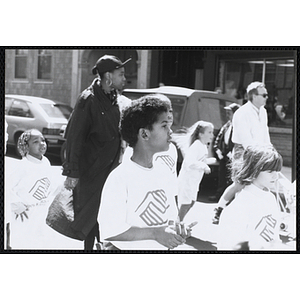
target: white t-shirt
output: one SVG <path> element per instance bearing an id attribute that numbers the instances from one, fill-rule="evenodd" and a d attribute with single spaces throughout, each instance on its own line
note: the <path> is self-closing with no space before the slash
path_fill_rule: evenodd
<path id="1" fill-rule="evenodd" d="M 10 203 L 12 209 L 11 214 L 10 223 L 11 229 L 10 233 L 12 249 L 81 249 L 82 242 L 73 240 L 58 233 L 51 228 L 46 223 L 46 219 L 49 207 L 55 197 L 55 193 L 64 183 L 65 177 L 61 175 L 61 170 L 55 167 L 51 167 L 49 160 L 45 157 L 40 160 L 28 155 L 18 162 L 18 169 L 8 178 L 9 192 L 8 196 L 9 198 L 7 202 Z M 24 216 L 22 221 L 20 215 L 16 220 L 16 214 L 13 212 L 14 204 L 19 202 L 24 204 L 29 207 L 26 212 L 28 219 Z"/>
<path id="2" fill-rule="evenodd" d="M 232 139 L 233 143 L 241 144 L 245 150 L 247 146 L 257 144 L 261 145 L 266 144 L 270 144 L 270 140 L 269 131 L 267 124 L 267 113 L 264 107 L 257 108 L 253 105 L 251 101 L 249 101 L 242 106 L 234 113 L 232 122 L 233 126 L 233 132 Z"/>
<path id="3" fill-rule="evenodd" d="M 145 168 L 137 164 L 130 160 L 126 160 L 114 170 L 110 174 L 103 188 L 98 219 L 100 226 L 100 237 L 102 241 L 125 232 L 132 226 L 139 227 L 154 227 L 168 225 L 168 220 L 176 220 L 178 213 L 174 195 L 174 186 L 172 180 L 169 180 L 170 176 L 166 177 L 163 165 L 158 164 L 151 169 Z M 113 242 L 115 246 L 121 249 L 167 249 L 163 246 L 154 240 L 145 240 L 147 241 Z"/>
<path id="4" fill-rule="evenodd" d="M 199 140 L 195 140 L 195 141 L 188 149 L 184 158 L 181 169 L 179 173 L 178 180 L 178 204 L 179 208 L 182 204 L 191 204 L 192 202 L 197 200 L 197 194 L 199 189 L 199 185 L 203 177 L 204 173 L 204 169 L 206 165 L 206 161 L 208 154 L 208 150 L 206 145 Z"/>
<path id="5" fill-rule="evenodd" d="M 270 249 L 275 250 L 271 244 L 275 242 L 281 243 L 279 236 L 280 216 L 280 211 L 275 196 L 269 191 L 265 191 L 252 184 L 244 187 L 244 189 L 239 193 L 231 204 L 223 210 L 218 227 L 219 232 L 218 245 L 218 250 L 236 250 L 237 245 L 242 242 L 249 241 L 250 250 Z"/>
<path id="6" fill-rule="evenodd" d="M 177 176 L 177 163 L 178 155 L 176 147 L 173 143 L 171 143 L 168 150 L 166 151 L 155 153 L 153 156 L 153 163 L 154 167 L 158 165 L 158 166 L 162 167 L 161 171 L 165 172 L 166 176 L 168 177 L 170 181 L 173 181 L 175 195 L 179 194 L 178 193 L 177 191 L 178 187 Z M 125 150 L 123 158 L 123 161 L 129 161 L 132 156 L 133 152 L 132 148 L 128 146 Z"/>

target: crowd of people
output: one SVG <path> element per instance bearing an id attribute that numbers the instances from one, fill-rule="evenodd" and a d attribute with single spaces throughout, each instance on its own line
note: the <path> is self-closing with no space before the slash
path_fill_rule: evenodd
<path id="1" fill-rule="evenodd" d="M 173 118 L 171 101 L 165 95 L 155 94 L 147 95 L 132 101 L 121 95 L 126 82 L 125 66 L 130 60 L 123 62 L 115 56 L 103 55 L 91 70 L 97 76 L 90 86 L 80 94 L 66 130 L 66 160 L 63 165 L 62 174 L 53 173 L 45 156 L 46 144 L 43 135 L 35 129 L 24 132 L 18 141 L 18 148 L 23 158 L 18 173 L 8 178 L 6 205 L 12 209 L 6 213 L 6 249 L 61 249 L 104 250 L 177 250 L 184 246 L 198 220 L 185 224 L 185 218 L 197 200 L 199 185 L 204 175 L 211 172 L 209 164 L 219 160 L 219 186 L 214 199 L 219 199 L 212 222 L 219 230 L 220 236 L 217 242 L 217 250 L 230 250 L 293 249 L 280 239 L 281 214 L 274 194 L 270 191 L 275 184 L 282 166 L 282 157 L 271 144 L 267 123 L 267 115 L 264 107 L 268 96 L 264 83 L 254 82 L 247 87 L 248 102 L 242 106 L 233 103 L 225 108 L 229 120 L 221 129 L 214 143 L 216 158 L 208 158 L 208 145 L 214 141 L 214 124 L 200 119 L 185 133 L 186 149 L 181 169 L 177 175 L 177 150 L 173 142 L 171 129 Z M 72 231 L 72 238 L 60 234 L 45 223 L 50 205 L 62 186 L 71 193 L 74 214 L 68 229 Z"/>

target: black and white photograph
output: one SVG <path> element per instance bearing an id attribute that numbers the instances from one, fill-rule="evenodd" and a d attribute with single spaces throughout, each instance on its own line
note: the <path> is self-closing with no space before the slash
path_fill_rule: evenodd
<path id="1" fill-rule="evenodd" d="M 238 252 L 267 251 L 296 252 L 296 72 L 297 48 L 238 47 L 6 47 L 5 54 L 4 183 L 4 251 L 71 251 L 81 253 L 119 253 L 151 251 L 166 252 Z"/>
<path id="2" fill-rule="evenodd" d="M 282 3 L 255 1 L 155 1 L 147 2 L 127 1 L 43 2 L 17 0 L 2 2 L 0 59 L 1 63 L 2 178 L 0 210 L 1 214 L 1 295 L 3 299 L 79 299 L 108 297 L 115 299 L 241 299 L 294 299 L 298 293 L 296 271 L 299 264 L 298 249 L 297 156 L 299 77 L 299 54 L 298 11 L 293 0 Z"/>

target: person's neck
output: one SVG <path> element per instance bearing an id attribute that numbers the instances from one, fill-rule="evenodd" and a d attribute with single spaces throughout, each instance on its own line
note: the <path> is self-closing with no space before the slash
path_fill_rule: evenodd
<path id="1" fill-rule="evenodd" d="M 262 106 L 257 106 L 255 103 L 251 102 L 254 107 L 259 111 L 261 107 Z"/>
<path id="2" fill-rule="evenodd" d="M 104 92 L 108 94 L 113 90 L 113 87 L 106 85 L 106 83 L 101 83 L 101 86 Z"/>
<path id="3" fill-rule="evenodd" d="M 138 147 L 135 147 L 133 151 L 133 156 L 132 154 L 131 160 L 137 164 L 145 168 L 152 168 L 153 166 L 153 154 L 146 151 L 144 151 Z"/>

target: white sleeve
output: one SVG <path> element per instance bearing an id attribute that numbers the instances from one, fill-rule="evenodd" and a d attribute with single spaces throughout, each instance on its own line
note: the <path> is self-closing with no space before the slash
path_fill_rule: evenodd
<path id="1" fill-rule="evenodd" d="M 126 223 L 127 209 L 126 205 L 127 199 L 127 190 L 125 177 L 118 173 L 113 171 L 109 176 L 105 184 L 102 192 L 101 201 L 98 217 L 98 221 L 100 229 L 100 237 L 102 241 L 120 234 L 128 230 L 131 226 Z"/>

